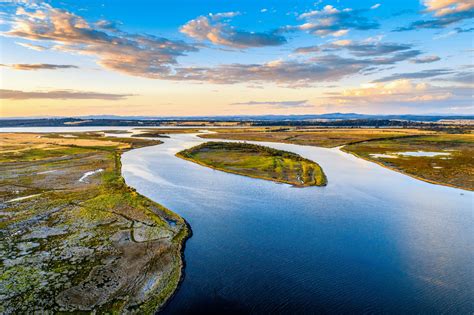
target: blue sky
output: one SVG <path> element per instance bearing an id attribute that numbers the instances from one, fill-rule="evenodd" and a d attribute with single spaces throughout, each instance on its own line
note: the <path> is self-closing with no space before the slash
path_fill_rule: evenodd
<path id="1" fill-rule="evenodd" d="M 473 114 L 473 29 L 474 3 L 470 0 L 372 1 L 217 1 L 89 1 L 5 2 L 1 4 L 1 90 L 1 116 L 81 115 L 90 114 L 158 115 L 298 114 L 334 112 L 389 113 L 438 113 Z"/>

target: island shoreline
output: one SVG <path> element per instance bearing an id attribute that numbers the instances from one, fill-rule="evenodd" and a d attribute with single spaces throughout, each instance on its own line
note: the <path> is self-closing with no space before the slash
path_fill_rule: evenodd
<path id="1" fill-rule="evenodd" d="M 175 153 L 175 156 L 184 160 L 189 161 L 202 166 L 215 170 L 225 172 L 231 174 L 263 180 L 271 181 L 277 183 L 290 185 L 291 187 L 300 188 L 311 187 L 315 186 L 318 187 L 322 187 L 327 186 L 328 182 L 327 177 L 321 167 L 315 162 L 302 157 L 301 158 L 316 164 L 321 170 L 323 178 L 323 183 L 319 185 L 300 185 L 293 182 L 283 180 L 264 176 L 249 174 L 218 167 L 204 163 L 198 160 L 188 157 L 182 153 L 188 149 Z M 292 152 L 288 153 L 297 154 Z M 203 143 L 208 143 L 207 141 Z M 256 146 L 261 146 L 260 144 Z M 274 148 L 268 147 L 272 149 Z"/>
<path id="2" fill-rule="evenodd" d="M 408 173 L 398 169 L 390 167 L 379 161 L 369 159 L 359 155 L 359 154 L 350 151 L 346 149 L 345 150 L 343 145 L 339 150 L 344 153 L 349 154 L 356 157 L 369 162 L 374 163 L 384 168 L 401 174 L 427 183 L 435 185 L 442 186 L 469 191 L 474 191 L 474 189 L 470 189 L 465 187 L 456 186 L 451 184 L 438 182 L 436 181 L 420 177 L 413 174 Z"/>

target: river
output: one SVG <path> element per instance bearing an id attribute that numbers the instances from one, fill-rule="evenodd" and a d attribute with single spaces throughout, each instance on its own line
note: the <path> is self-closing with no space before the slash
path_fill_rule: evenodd
<path id="1" fill-rule="evenodd" d="M 468 191 L 426 183 L 334 149 L 273 143 L 262 144 L 294 152 L 320 163 L 328 178 L 328 186 L 322 187 L 294 188 L 287 185 L 220 172 L 174 157 L 175 153 L 204 141 L 194 135 L 172 135 L 170 139 L 162 139 L 165 144 L 128 151 L 122 156 L 123 174 L 127 183 L 139 192 L 178 213 L 190 223 L 194 235 L 186 243 L 185 256 L 186 264 L 184 281 L 173 298 L 164 310 L 164 314 L 204 313 L 208 314 L 265 313 L 293 314 L 330 313 L 441 313 L 471 314 L 474 309 L 474 212 L 473 207 L 474 193 Z M 94 130 L 132 129 L 112 127 L 60 128 L 2 128 L 0 132 L 62 132 Z"/>
<path id="2" fill-rule="evenodd" d="M 145 195 L 178 213 L 190 223 L 194 235 L 186 243 L 185 256 L 186 264 L 184 281 L 175 296 L 164 310 L 164 314 L 203 313 L 231 314 L 236 313 L 306 313 L 327 312 L 448 313 L 467 314 L 473 311 L 473 265 L 474 257 L 473 192 L 425 183 L 337 150 L 277 143 L 262 143 L 265 145 L 294 152 L 320 163 L 328 178 L 328 186 L 302 188 L 220 172 L 175 157 L 174 153 L 204 141 L 194 135 L 172 135 L 164 144 L 130 151 L 123 154 L 123 174 L 127 183 Z"/>

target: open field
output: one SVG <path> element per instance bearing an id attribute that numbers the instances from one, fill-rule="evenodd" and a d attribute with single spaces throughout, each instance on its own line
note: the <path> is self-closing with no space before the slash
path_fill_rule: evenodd
<path id="1" fill-rule="evenodd" d="M 140 195 L 126 185 L 121 175 L 120 155 L 124 150 L 161 143 L 153 140 L 122 138 L 107 138 L 98 133 L 29 134 L 1 133 L 0 159 L 0 313 L 66 312 L 95 311 L 102 313 L 134 312 L 152 314 L 163 305 L 176 289 L 180 280 L 183 266 L 181 255 L 182 245 L 189 232 L 188 228 L 183 219 L 164 207 Z"/>
<path id="2" fill-rule="evenodd" d="M 261 132 L 271 130 L 280 129 L 273 127 L 257 127 L 241 128 L 243 127 L 235 128 L 230 127 L 232 126 L 225 127 L 207 128 L 205 126 L 201 128 L 191 128 L 187 127 L 173 128 L 135 128 L 141 132 L 136 134 L 131 137 L 135 137 L 164 138 L 168 138 L 167 134 L 180 134 L 201 133 L 206 130 L 219 133 L 248 132 Z"/>
<path id="3" fill-rule="evenodd" d="M 217 127 L 209 128 L 209 126 L 205 126 L 197 128 L 195 127 L 189 127 L 181 126 L 178 128 L 133 128 L 141 133 L 132 134 L 132 137 L 141 138 L 169 138 L 168 134 L 195 134 L 202 133 L 205 131 L 220 132 L 224 133 L 233 132 L 258 131 L 263 131 L 277 129 L 273 127 L 268 127 L 260 128 L 262 127 L 240 128 L 233 128 L 232 126 L 224 127 Z"/>
<path id="4" fill-rule="evenodd" d="M 326 147 L 335 147 L 347 144 L 376 139 L 406 136 L 429 133 L 430 132 L 413 129 L 361 129 L 357 128 L 351 129 L 345 129 L 341 128 L 333 129 L 314 129 L 276 128 L 259 128 L 258 130 L 246 129 L 219 129 L 214 133 L 200 135 L 201 138 L 212 139 L 244 140 L 253 141 L 279 142 L 302 145 L 306 145 Z"/>
<path id="5" fill-rule="evenodd" d="M 168 134 L 184 134 L 197 133 L 202 132 L 202 128 L 137 128 L 135 129 L 141 132 L 133 135 L 132 136 L 132 137 L 143 138 L 141 137 L 154 138 L 168 138 L 170 137 L 166 135 Z"/>
<path id="6" fill-rule="evenodd" d="M 293 153 L 256 145 L 240 143 L 212 142 L 208 142 L 177 153 L 177 156 L 214 169 L 246 176 L 286 183 L 296 186 L 322 186 L 326 185 L 326 178 L 320 166 L 315 162 L 305 159 L 298 155 Z"/>
<path id="7" fill-rule="evenodd" d="M 370 141 L 344 146 L 343 150 L 370 161 L 378 163 L 389 168 L 417 178 L 423 180 L 434 183 L 451 186 L 470 190 L 474 190 L 474 134 L 440 134 L 436 135 L 432 135 L 374 141 Z M 430 156 L 416 156 L 418 155 L 432 155 Z"/>
<path id="8" fill-rule="evenodd" d="M 161 122 L 162 127 L 163 126 L 180 126 L 184 127 L 191 126 L 189 127 L 201 126 L 205 127 L 214 126 L 231 127 L 236 126 L 249 125 L 249 123 L 242 122 L 238 121 L 217 121 L 207 120 L 209 121 L 203 120 L 177 120 L 175 121 L 165 121 Z"/>

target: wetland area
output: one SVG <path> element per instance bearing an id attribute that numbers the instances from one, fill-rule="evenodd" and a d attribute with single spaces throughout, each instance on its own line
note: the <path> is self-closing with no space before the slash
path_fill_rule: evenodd
<path id="1" fill-rule="evenodd" d="M 183 265 L 181 254 L 183 243 L 190 232 L 184 220 L 169 210 L 147 198 L 140 195 L 132 188 L 126 185 L 121 175 L 121 153 L 144 146 L 159 145 L 160 141 L 131 138 L 106 137 L 101 133 L 85 132 L 72 134 L 2 133 L 0 176 L 1 191 L 0 234 L 1 239 L 0 254 L 0 314 L 12 314 L 38 312 L 76 312 L 123 313 L 127 312 L 152 313 L 162 307 L 176 289 L 181 278 Z"/>
<path id="2" fill-rule="evenodd" d="M 267 142 L 227 138 L 213 148 L 203 137 L 218 137 L 219 130 L 199 135 L 195 131 L 148 132 L 155 138 L 134 137 L 136 130 L 101 133 L 84 130 L 76 134 L 70 127 L 56 130 L 35 128 L 40 134 L 3 134 L 1 162 L 2 188 L 2 274 L 0 285 L 3 313 L 14 313 L 15 307 L 33 307 L 38 310 L 71 311 L 95 309 L 99 312 L 141 311 L 149 314 L 159 309 L 165 314 L 203 313 L 230 314 L 349 312 L 427 312 L 468 313 L 472 310 L 473 194 L 458 175 L 444 174 L 457 179 L 445 184 L 465 187 L 461 189 L 434 184 L 404 175 L 403 164 L 378 165 L 386 159 L 373 154 L 396 155 L 390 160 L 423 159 L 416 171 L 435 166 L 449 168 L 452 160 L 442 157 L 465 158 L 473 150 L 470 135 L 446 136 L 418 134 L 390 139 L 371 138 L 360 141 L 360 135 L 346 135 L 331 148 L 276 141 Z M 294 167 L 295 156 L 298 163 L 312 161 L 327 178 L 327 186 L 310 185 L 303 187 L 224 172 L 206 166 L 251 168 L 285 174 L 285 168 L 301 175 L 303 167 Z M 201 164 L 176 157 L 183 151 L 197 154 Z M 258 152 L 262 145 L 272 158 L 262 164 Z M 188 222 L 194 235 L 187 240 L 184 252 L 185 268 L 181 257 L 182 245 L 189 232 Z M 466 160 L 465 168 L 458 172 L 469 178 L 473 161 Z M 242 164 L 242 146 L 253 161 Z M 210 146 L 222 156 L 200 150 Z M 442 152 L 450 154 L 413 154 L 409 152 Z M 237 148 L 236 156 L 221 152 Z M 281 153 L 290 154 L 281 160 Z"/>

